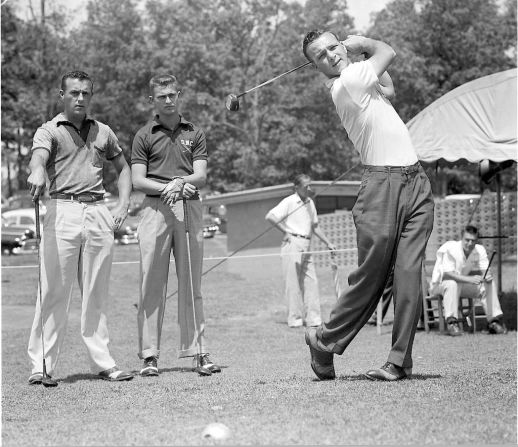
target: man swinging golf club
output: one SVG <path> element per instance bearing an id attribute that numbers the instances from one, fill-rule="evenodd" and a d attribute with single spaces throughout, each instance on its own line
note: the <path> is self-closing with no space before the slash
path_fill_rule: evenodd
<path id="1" fill-rule="evenodd" d="M 81 335 L 86 346 L 92 371 L 104 380 L 117 381 L 131 380 L 133 375 L 118 368 L 108 349 L 109 341 L 106 312 L 108 288 L 113 255 L 114 236 L 113 231 L 121 225 L 126 217 L 131 187 L 131 175 L 116 136 L 109 127 L 91 118 L 87 113 L 93 93 L 93 82 L 85 72 L 73 71 L 64 75 L 61 82 L 60 97 L 64 105 L 64 111 L 38 128 L 34 136 L 28 184 L 35 203 L 46 186 L 47 173 L 50 181 L 49 193 L 51 199 L 47 205 L 41 249 L 39 296 L 29 341 L 28 352 L 32 365 L 32 372 L 28 383 L 49 386 L 47 375 L 54 373 L 65 334 L 73 283 L 78 280 L 82 298 Z M 118 184 L 119 204 L 110 212 L 104 203 L 103 164 L 106 160 L 111 161 L 119 175 Z"/>
<path id="2" fill-rule="evenodd" d="M 201 281 L 203 250 L 202 223 L 202 207 L 197 189 L 205 185 L 207 168 L 207 154 L 205 134 L 201 129 L 185 119 L 179 112 L 180 89 L 177 79 L 170 75 L 154 76 L 149 83 L 149 101 L 154 107 L 154 118 L 139 130 L 135 136 L 132 148 L 132 177 L 134 187 L 146 194 L 143 204 L 142 215 L 138 230 L 141 268 L 138 313 L 139 358 L 143 359 L 142 376 L 155 376 L 159 375 L 158 364 L 171 249 L 175 257 L 178 282 L 178 320 L 180 328 L 180 344 L 179 357 L 194 357 L 197 374 L 207 376 L 222 370 L 210 360 L 204 334 L 205 325 L 201 292 Z"/>
<path id="3" fill-rule="evenodd" d="M 343 43 L 331 32 L 315 30 L 307 34 L 303 43 L 303 53 L 328 79 L 326 83 L 342 123 L 361 158 L 364 172 L 358 196 L 352 211 L 357 233 L 358 257 L 358 269 L 349 276 L 349 288 L 337 301 L 328 320 L 317 328 L 307 328 L 306 341 L 310 349 L 312 370 L 320 380 L 335 379 L 333 354 L 341 355 L 370 317 L 376 307 L 392 269 L 394 267 L 394 320 L 391 350 L 386 363 L 382 367 L 368 371 L 365 376 L 373 380 L 395 381 L 410 376 L 412 368 L 412 346 L 421 308 L 421 271 L 426 245 L 432 229 L 434 204 L 429 181 L 419 163 L 406 127 L 384 94 L 382 86 L 388 68 L 395 56 L 394 50 L 385 43 L 360 36 L 349 36 Z M 350 64 L 347 53 L 366 56 L 366 60 Z"/>

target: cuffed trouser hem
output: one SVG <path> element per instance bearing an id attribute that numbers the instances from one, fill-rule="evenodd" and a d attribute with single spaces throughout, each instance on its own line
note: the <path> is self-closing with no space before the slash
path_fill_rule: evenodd
<path id="1" fill-rule="evenodd" d="M 143 360 L 149 357 L 154 357 L 158 359 L 160 354 L 160 351 L 161 350 L 149 348 L 151 349 L 146 349 L 144 350 L 140 353 L 138 353 L 138 357 Z"/>
<path id="2" fill-rule="evenodd" d="M 197 348 L 191 348 L 191 349 L 183 350 L 179 351 L 178 358 L 194 357 L 197 353 L 204 354 L 208 354 L 208 350 L 206 348 L 200 349 L 199 353 Z"/>
<path id="3" fill-rule="evenodd" d="M 497 316 L 487 318 L 488 323 L 491 323 L 495 321 L 500 322 L 502 321 L 504 316 L 503 313 Z"/>
<path id="4" fill-rule="evenodd" d="M 97 367 L 98 368 L 92 368 L 92 372 L 95 374 L 99 374 L 100 372 L 108 370 L 116 366 L 116 365 L 115 361 L 112 365 L 105 368 L 101 369 Z"/>
<path id="5" fill-rule="evenodd" d="M 386 361 L 403 368 L 412 368 L 413 366 L 413 362 L 411 361 L 406 364 L 405 364 L 404 360 L 402 360 L 400 356 L 396 355 L 394 355 L 391 353 Z"/>

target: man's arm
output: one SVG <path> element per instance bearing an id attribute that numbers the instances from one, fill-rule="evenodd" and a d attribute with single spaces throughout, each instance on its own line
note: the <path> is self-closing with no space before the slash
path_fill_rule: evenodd
<path id="1" fill-rule="evenodd" d="M 392 100 L 395 96 L 395 91 L 393 83 L 391 78 L 387 71 L 386 71 L 379 77 L 379 81 L 380 87 L 382 93 L 387 99 Z"/>
<path id="2" fill-rule="evenodd" d="M 324 242 L 329 250 L 334 251 L 336 250 L 336 248 L 327 238 L 318 225 L 319 224 L 314 224 L 313 227 L 313 233 L 323 242 Z"/>
<path id="3" fill-rule="evenodd" d="M 482 281 L 482 276 L 480 275 L 462 275 L 458 274 L 455 272 L 449 271 L 451 272 L 445 272 L 444 271 L 442 280 L 453 280 L 459 283 L 472 284 L 479 285 Z"/>
<path id="4" fill-rule="evenodd" d="M 265 219 L 282 232 L 282 233 L 287 234 L 288 231 L 284 219 L 279 221 L 278 220 L 276 216 L 275 216 L 270 210 L 265 217 Z"/>
<path id="5" fill-rule="evenodd" d="M 395 51 L 386 43 L 362 36 L 353 35 L 349 35 L 343 43 L 349 53 L 356 55 L 363 53 L 366 53 L 366 57 L 371 63 L 379 80 L 391 63 L 396 55 Z"/>
<path id="6" fill-rule="evenodd" d="M 42 193 L 45 188 L 46 182 L 46 165 L 50 156 L 49 150 L 44 149 L 34 149 L 29 164 L 30 174 L 27 181 L 31 195 L 35 201 Z"/>
<path id="7" fill-rule="evenodd" d="M 123 153 L 121 153 L 111 160 L 118 174 L 118 180 L 117 184 L 119 201 L 117 206 L 111 210 L 116 225 L 116 229 L 120 228 L 127 216 L 130 199 L 130 196 L 132 188 L 130 168 L 125 159 Z"/>

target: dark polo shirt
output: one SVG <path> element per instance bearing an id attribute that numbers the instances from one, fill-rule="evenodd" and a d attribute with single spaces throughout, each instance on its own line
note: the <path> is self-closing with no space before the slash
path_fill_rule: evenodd
<path id="1" fill-rule="evenodd" d="M 198 127 L 180 116 L 180 122 L 174 130 L 169 130 L 158 122 L 157 117 L 150 121 L 138 131 L 134 138 L 132 148 L 131 164 L 145 164 L 147 168 L 147 177 L 162 183 L 167 183 L 177 176 L 185 176 L 193 174 L 193 161 L 198 160 L 208 160 L 205 133 Z"/>
<path id="2" fill-rule="evenodd" d="M 77 128 L 61 113 L 38 128 L 33 138 L 32 151 L 39 149 L 46 149 L 50 154 L 46 167 L 50 182 L 49 194 L 59 193 L 74 194 L 91 193 L 104 194 L 105 190 L 103 186 L 103 164 L 105 160 L 111 160 L 119 155 L 122 151 L 117 138 L 113 131 L 106 125 L 89 117 L 85 118 L 89 125 L 88 134 L 81 136 Z"/>

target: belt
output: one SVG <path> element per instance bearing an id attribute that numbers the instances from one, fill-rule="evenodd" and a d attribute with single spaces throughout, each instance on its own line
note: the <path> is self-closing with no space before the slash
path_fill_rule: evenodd
<path id="1" fill-rule="evenodd" d="M 186 200 L 199 200 L 200 198 L 199 191 L 196 191 L 194 195 L 188 198 L 185 197 Z M 146 197 L 155 198 L 159 198 L 162 196 L 160 195 L 153 195 L 147 194 Z M 183 197 L 182 198 L 183 200 Z"/>
<path id="2" fill-rule="evenodd" d="M 50 195 L 51 199 L 56 199 L 71 200 L 80 202 L 91 203 L 104 200 L 104 194 L 92 193 L 72 194 L 56 193 Z"/>
<path id="3" fill-rule="evenodd" d="M 421 166 L 419 162 L 418 162 L 413 165 L 407 166 L 380 166 L 366 165 L 364 166 L 365 170 L 372 172 L 383 172 L 392 173 L 390 172 L 408 174 L 413 173 L 419 171 Z"/>
<path id="4" fill-rule="evenodd" d="M 289 232 L 288 232 L 290 235 L 301 238 L 309 240 L 312 238 L 309 236 L 307 236 L 295 233 Z"/>

